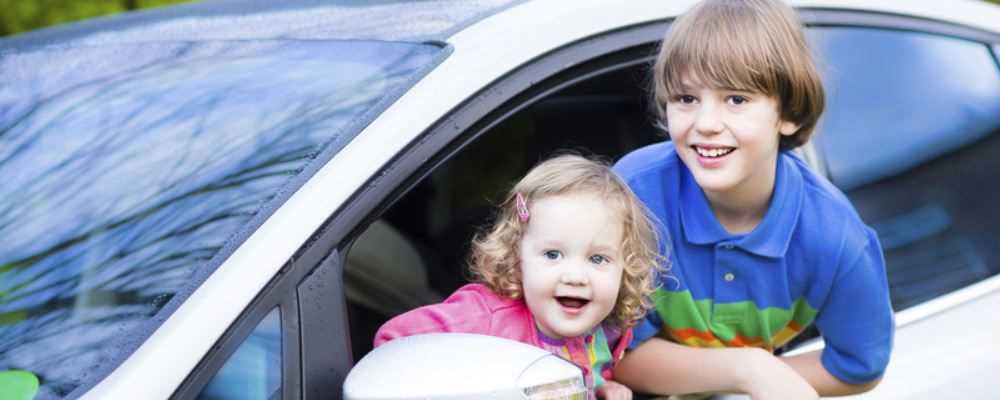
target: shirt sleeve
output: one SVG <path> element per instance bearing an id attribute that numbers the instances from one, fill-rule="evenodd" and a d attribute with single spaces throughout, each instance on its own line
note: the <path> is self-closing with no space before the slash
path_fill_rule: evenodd
<path id="1" fill-rule="evenodd" d="M 633 350 L 650 338 L 657 335 L 662 330 L 662 321 L 659 317 L 655 309 L 651 309 L 644 318 L 638 321 L 635 326 L 632 327 L 632 338 L 628 346 L 628 350 Z"/>
<path id="2" fill-rule="evenodd" d="M 474 291 L 461 289 L 448 297 L 443 303 L 424 306 L 396 316 L 381 326 L 375 335 L 374 348 L 397 338 L 421 334 L 454 332 L 488 334 L 491 320 L 489 309 L 485 304 L 480 294 Z"/>
<path id="3" fill-rule="evenodd" d="M 882 375 L 889 361 L 895 328 L 894 317 L 889 296 L 884 260 L 880 245 L 874 231 L 866 227 L 867 241 L 842 267 L 835 279 L 826 301 L 819 311 L 816 324 L 824 339 L 825 345 L 821 358 L 824 368 L 833 375 L 846 383 L 855 384 L 870 382 Z"/>

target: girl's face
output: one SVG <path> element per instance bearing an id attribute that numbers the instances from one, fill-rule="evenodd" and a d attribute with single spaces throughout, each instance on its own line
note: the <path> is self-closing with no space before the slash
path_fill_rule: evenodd
<path id="1" fill-rule="evenodd" d="M 522 281 L 525 300 L 539 329 L 548 336 L 556 338 L 576 337 L 586 333 L 606 319 L 616 304 L 623 271 L 622 249 L 623 223 L 616 211 L 610 209 L 598 196 L 587 193 L 570 193 L 535 200 L 529 204 L 530 219 L 520 245 Z"/>

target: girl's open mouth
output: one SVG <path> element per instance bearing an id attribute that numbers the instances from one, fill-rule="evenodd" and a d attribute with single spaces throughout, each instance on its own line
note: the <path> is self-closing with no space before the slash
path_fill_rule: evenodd
<path id="1" fill-rule="evenodd" d="M 559 296 L 555 298 L 559 304 L 563 307 L 570 310 L 577 310 L 581 309 L 589 303 L 588 299 L 566 296 Z"/>

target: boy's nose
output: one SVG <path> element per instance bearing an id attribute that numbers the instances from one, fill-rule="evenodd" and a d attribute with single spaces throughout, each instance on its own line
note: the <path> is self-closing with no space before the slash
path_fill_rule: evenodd
<path id="1" fill-rule="evenodd" d="M 705 102 L 698 110 L 695 122 L 695 128 L 699 133 L 706 134 L 713 134 L 721 132 L 723 129 L 723 125 L 719 110 L 715 105 Z"/>

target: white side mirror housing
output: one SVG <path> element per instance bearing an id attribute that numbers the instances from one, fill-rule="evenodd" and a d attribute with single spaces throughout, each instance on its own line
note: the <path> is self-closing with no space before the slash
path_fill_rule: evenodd
<path id="1" fill-rule="evenodd" d="M 348 375 L 343 387 L 345 400 L 472 399 L 547 399 L 585 400 L 587 395 L 581 370 L 574 365 L 542 349 L 512 340 L 483 335 L 452 333 L 437 333 L 396 339 L 375 349 L 358 362 Z"/>

